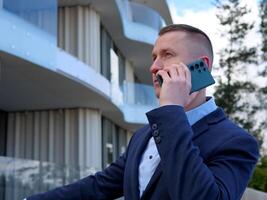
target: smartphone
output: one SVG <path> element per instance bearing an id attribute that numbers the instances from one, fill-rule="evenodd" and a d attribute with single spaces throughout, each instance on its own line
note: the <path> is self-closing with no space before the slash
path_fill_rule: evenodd
<path id="1" fill-rule="evenodd" d="M 190 93 L 190 94 L 194 92 L 198 91 L 206 87 L 215 83 L 215 81 L 212 76 L 206 64 L 203 60 L 197 60 L 187 65 L 191 73 L 191 79 L 192 87 Z M 162 86 L 163 80 L 161 76 L 159 75 L 157 75 L 157 79 L 160 85 L 161 86 Z"/>

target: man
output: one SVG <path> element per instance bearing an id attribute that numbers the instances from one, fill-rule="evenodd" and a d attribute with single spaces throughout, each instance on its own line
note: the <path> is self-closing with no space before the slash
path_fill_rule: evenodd
<path id="1" fill-rule="evenodd" d="M 118 160 L 102 171 L 69 185 L 41 194 L 30 197 L 29 200 L 42 199 L 114 199 L 124 195 L 126 200 L 144 199 L 181 200 L 236 200 L 241 198 L 258 158 L 258 148 L 256 140 L 242 129 L 235 125 L 226 117 L 221 108 L 218 108 L 212 98 L 207 98 L 205 88 L 189 95 L 191 88 L 191 74 L 185 64 L 201 59 L 205 62 L 210 70 L 213 62 L 213 54 L 211 42 L 206 34 L 200 30 L 187 25 L 179 24 L 165 27 L 160 32 L 152 53 L 153 63 L 150 69 L 156 94 L 161 106 L 147 113 L 149 124 L 137 131 L 133 136 L 126 151 Z M 156 77 L 159 74 L 163 79 L 163 83 L 161 88 Z"/>

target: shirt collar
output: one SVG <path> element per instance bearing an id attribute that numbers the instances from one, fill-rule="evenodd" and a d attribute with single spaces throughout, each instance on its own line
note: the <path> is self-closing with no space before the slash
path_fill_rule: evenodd
<path id="1" fill-rule="evenodd" d="M 189 123 L 191 126 L 204 117 L 217 109 L 217 106 L 214 100 L 215 99 L 211 97 L 207 97 L 207 98 L 206 102 L 195 108 L 186 112 L 186 113 Z"/>

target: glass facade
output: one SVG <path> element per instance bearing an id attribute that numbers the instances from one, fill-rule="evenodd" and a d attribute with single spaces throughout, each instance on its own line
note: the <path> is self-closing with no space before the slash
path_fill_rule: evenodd
<path id="1" fill-rule="evenodd" d="M 138 105 L 156 107 L 158 104 L 158 100 L 155 95 L 154 88 L 151 86 L 139 83 L 129 83 L 129 82 L 124 84 L 123 95 L 124 93 L 124 104 L 131 105 Z"/>
<path id="2" fill-rule="evenodd" d="M 57 0 L 6 0 L 2 0 L 3 2 L 3 8 L 8 11 L 16 15 L 30 23 L 51 34 L 56 37 L 57 35 Z"/>
<path id="3" fill-rule="evenodd" d="M 0 110 L 0 156 L 5 156 L 6 154 L 6 148 L 7 132 L 7 113 L 3 111 Z"/>
<path id="4" fill-rule="evenodd" d="M 126 78 L 125 77 L 125 58 L 118 48 L 116 46 L 112 40 L 110 36 L 103 26 L 101 26 L 101 70 L 101 74 L 111 81 L 112 72 L 111 71 L 111 64 L 112 60 L 110 51 L 113 50 L 116 55 L 116 56 L 118 59 L 118 73 L 119 85 L 121 89 L 123 88 L 123 84 Z"/>
<path id="5" fill-rule="evenodd" d="M 105 168 L 106 167 L 118 158 L 121 154 L 125 152 L 127 144 L 127 138 L 126 131 L 118 126 L 116 125 L 112 122 L 104 117 L 102 119 L 102 154 L 103 162 L 102 160 L 103 168 Z"/>
<path id="6" fill-rule="evenodd" d="M 125 64 L 125 58 L 119 50 L 116 51 L 119 59 L 119 85 L 122 91 L 123 88 L 123 85 L 126 79 L 126 75 Z"/>
<path id="7" fill-rule="evenodd" d="M 101 26 L 101 60 L 101 74 L 105 77 L 110 81 L 111 80 L 110 59 L 110 50 L 112 47 L 112 42 L 111 38 L 107 32 L 104 28 L 105 27 Z"/>

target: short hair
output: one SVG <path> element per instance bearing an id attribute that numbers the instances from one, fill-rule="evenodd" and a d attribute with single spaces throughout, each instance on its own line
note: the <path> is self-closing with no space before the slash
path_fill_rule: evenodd
<path id="1" fill-rule="evenodd" d="M 195 27 L 185 24 L 172 24 L 167 26 L 166 26 L 162 28 L 159 32 L 159 36 L 161 36 L 166 33 L 168 32 L 181 31 L 194 34 L 199 34 L 205 38 L 208 44 L 207 46 L 211 54 L 211 59 L 213 62 L 213 49 L 211 41 L 207 34 L 201 30 Z"/>

